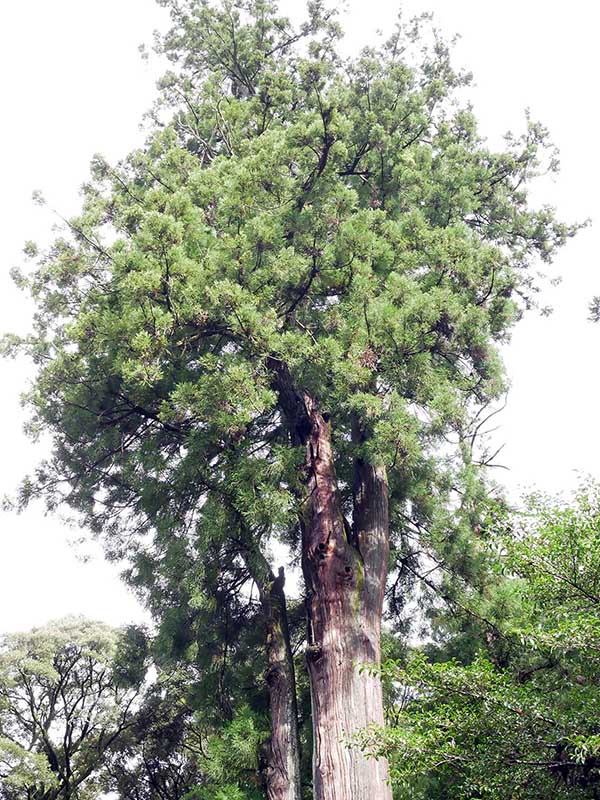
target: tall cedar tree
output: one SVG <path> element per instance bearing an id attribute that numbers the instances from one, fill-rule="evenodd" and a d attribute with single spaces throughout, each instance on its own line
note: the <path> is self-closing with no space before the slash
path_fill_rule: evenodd
<path id="1" fill-rule="evenodd" d="M 447 46 L 425 25 L 398 26 L 387 42 L 344 61 L 339 55 L 340 27 L 320 0 L 308 4 L 308 22 L 295 29 L 270 0 L 222 0 L 216 8 L 204 0 L 159 0 L 171 12 L 173 27 L 157 44 L 174 65 L 163 81 L 148 143 L 114 167 L 96 157 L 82 212 L 21 282 L 29 288 L 37 306 L 34 336 L 13 345 L 31 354 L 39 370 L 28 399 L 33 429 L 51 432 L 53 456 L 23 488 L 23 500 L 42 492 L 50 504 L 68 503 L 94 531 L 102 533 L 110 553 L 131 557 L 134 573 L 151 538 L 165 550 L 176 546 L 194 565 L 200 585 L 205 554 L 222 550 L 225 570 L 244 562 L 260 592 L 270 668 L 272 734 L 268 797 L 299 800 L 299 781 L 293 665 L 287 632 L 283 575 L 268 562 L 269 542 L 282 539 L 302 564 L 308 625 L 306 660 L 311 685 L 314 744 L 313 792 L 316 800 L 386 800 L 390 795 L 386 760 L 370 761 L 345 744 L 360 728 L 384 721 L 378 677 L 357 665 L 380 660 L 380 629 L 391 541 L 401 534 L 401 519 L 434 493 L 425 480 L 437 443 L 463 427 L 471 412 L 502 392 L 502 372 L 496 351 L 532 294 L 531 264 L 549 259 L 574 230 L 557 223 L 551 209 L 531 210 L 526 190 L 548 145 L 544 128 L 530 123 L 523 138 L 508 137 L 504 152 L 491 152 L 477 133 L 474 115 L 455 100 L 469 80 L 451 67 Z"/>

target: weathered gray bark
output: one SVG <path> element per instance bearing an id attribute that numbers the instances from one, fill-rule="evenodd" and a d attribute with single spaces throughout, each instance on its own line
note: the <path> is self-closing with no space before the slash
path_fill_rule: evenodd
<path id="1" fill-rule="evenodd" d="M 346 746 L 356 734 L 371 724 L 384 724 L 381 683 L 378 676 L 359 666 L 380 663 L 381 618 L 389 555 L 389 528 L 388 489 L 385 469 L 357 459 L 355 466 L 353 526 L 349 526 L 344 516 L 336 480 L 329 422 L 319 410 L 316 401 L 309 394 L 296 391 L 286 365 L 272 358 L 270 365 L 275 375 L 274 383 L 293 445 L 305 447 L 305 469 L 302 502 L 302 565 L 307 594 L 308 638 L 307 661 L 311 690 L 314 743 L 313 762 L 314 800 L 391 800 L 387 761 L 365 758 L 358 748 Z M 357 426 L 354 436 L 359 445 L 364 435 Z"/>

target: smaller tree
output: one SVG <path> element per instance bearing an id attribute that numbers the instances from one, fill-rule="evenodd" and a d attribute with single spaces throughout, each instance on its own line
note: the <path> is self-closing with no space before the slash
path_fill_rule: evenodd
<path id="1" fill-rule="evenodd" d="M 132 722 L 145 671 L 145 640 L 136 630 L 118 631 L 103 624 L 78 617 L 69 617 L 29 632 L 6 635 L 0 639 L 0 800 L 95 800 L 98 796 L 101 777 L 111 751 Z"/>
<path id="2" fill-rule="evenodd" d="M 532 498 L 525 514 L 511 517 L 504 514 L 495 519 L 488 554 L 495 559 L 496 581 L 490 580 L 482 594 L 466 588 L 459 602 L 466 613 L 460 625 L 454 606 L 442 625 L 443 614 L 437 620 L 440 643 L 412 654 L 404 664 L 389 662 L 382 668 L 389 684 L 395 688 L 397 700 L 387 730 L 365 730 L 361 743 L 370 753 L 388 755 L 401 797 L 464 800 L 475 798 L 536 800 L 543 797 L 594 800 L 600 796 L 600 580 L 600 486 L 590 486 L 579 492 L 571 506 L 540 495 Z"/>

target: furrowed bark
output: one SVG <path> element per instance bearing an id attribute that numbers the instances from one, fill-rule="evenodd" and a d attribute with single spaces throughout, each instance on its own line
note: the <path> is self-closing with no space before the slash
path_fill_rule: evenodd
<path id="1" fill-rule="evenodd" d="M 301 800 L 300 756 L 295 673 L 289 631 L 284 584 L 284 570 L 280 568 L 278 576 L 274 575 L 262 553 L 254 551 L 246 561 L 258 587 L 266 628 L 266 647 L 268 663 L 266 681 L 268 686 L 271 727 L 271 736 L 266 751 L 266 790 L 268 800 Z"/>
<path id="2" fill-rule="evenodd" d="M 313 764 L 313 787 L 315 800 L 391 800 L 387 761 L 368 759 L 355 747 L 348 747 L 348 742 L 367 725 L 383 723 L 383 705 L 380 679 L 368 670 L 360 670 L 361 664 L 380 664 L 381 615 L 388 562 L 388 500 L 385 470 L 357 459 L 354 492 L 354 526 L 351 530 L 344 517 L 335 473 L 329 422 L 319 410 L 314 399 L 306 393 L 301 396 L 294 391 L 286 366 L 273 364 L 280 403 L 288 424 L 292 441 L 305 447 L 305 474 L 301 521 L 303 538 L 302 565 L 307 590 L 308 642 L 306 657 L 311 689 L 314 743 Z"/>
<path id="3" fill-rule="evenodd" d="M 284 578 L 283 568 L 280 568 L 278 577 L 270 581 L 268 596 L 262 603 L 267 615 L 267 652 L 269 665 L 266 678 L 269 690 L 271 725 L 267 773 L 267 800 L 301 800 L 300 759 L 295 673 L 289 634 L 285 595 L 283 590 Z"/>
<path id="4" fill-rule="evenodd" d="M 317 800 L 391 800 L 387 761 L 366 758 L 358 748 L 346 746 L 356 734 L 371 724 L 384 724 L 381 683 L 378 676 L 359 666 L 380 663 L 381 616 L 388 558 L 387 485 L 384 472 L 362 462 L 357 466 L 354 529 L 350 530 L 343 516 L 334 468 L 329 424 L 308 396 L 306 403 L 312 426 L 306 449 L 307 495 L 303 517 L 303 570 L 307 586 L 307 608 L 309 623 L 308 668 L 310 677 L 315 745 L 313 768 L 314 793 Z"/>

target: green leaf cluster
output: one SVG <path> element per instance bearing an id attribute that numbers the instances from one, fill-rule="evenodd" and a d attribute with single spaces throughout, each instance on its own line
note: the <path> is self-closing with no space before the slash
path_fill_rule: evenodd
<path id="1" fill-rule="evenodd" d="M 402 662 L 389 661 L 382 670 L 394 690 L 389 729 L 365 731 L 360 744 L 374 755 L 389 754 L 398 798 L 538 798 L 542 797 L 595 798 L 600 784 L 598 723 L 600 659 L 599 570 L 600 491 L 597 485 L 585 484 L 569 504 L 541 495 L 532 496 L 524 513 L 510 516 L 500 510 L 495 520 L 495 535 L 489 542 L 495 573 L 483 596 L 472 590 L 462 596 L 463 621 L 451 613 L 439 620 L 438 641 L 416 651 Z"/>

